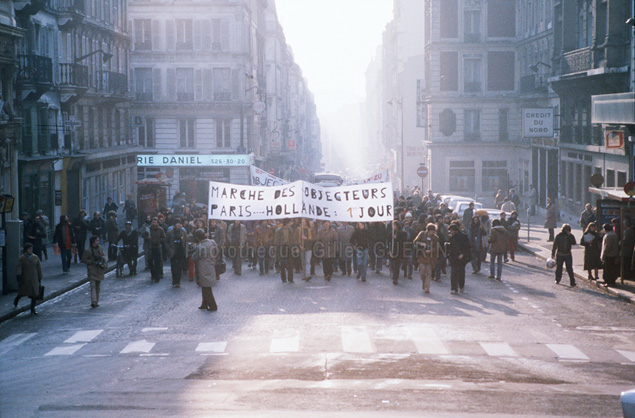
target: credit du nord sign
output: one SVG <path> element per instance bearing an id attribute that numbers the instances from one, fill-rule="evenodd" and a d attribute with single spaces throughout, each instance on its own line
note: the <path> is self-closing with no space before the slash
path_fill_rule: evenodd
<path id="1" fill-rule="evenodd" d="M 553 108 L 524 108 L 522 120 L 523 124 L 523 137 L 528 138 L 553 138 L 554 134 L 553 124 L 554 126 L 554 115 Z"/>

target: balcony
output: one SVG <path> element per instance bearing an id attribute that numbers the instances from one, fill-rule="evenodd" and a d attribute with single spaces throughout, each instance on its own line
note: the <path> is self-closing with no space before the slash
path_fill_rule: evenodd
<path id="1" fill-rule="evenodd" d="M 560 74 L 562 75 L 590 70 L 592 67 L 592 60 L 591 49 L 590 47 L 564 53 L 559 59 L 560 60 L 559 67 Z"/>
<path id="2" fill-rule="evenodd" d="M 87 88 L 89 79 L 88 74 L 88 67 L 84 65 L 73 63 L 60 63 L 60 86 L 71 87 L 83 88 Z"/>
<path id="3" fill-rule="evenodd" d="M 100 71 L 98 79 L 98 91 L 103 92 L 114 94 L 125 95 L 128 93 L 128 80 L 127 76 L 128 75 L 110 71 Z"/>
<path id="4" fill-rule="evenodd" d="M 67 30 L 83 22 L 86 15 L 86 0 L 59 0 L 58 15 L 58 26 L 62 29 Z"/>
<path id="5" fill-rule="evenodd" d="M 18 55 L 19 67 L 20 68 L 17 82 L 24 85 L 43 84 L 52 84 L 52 60 L 48 57 L 36 55 Z"/>
<path id="6" fill-rule="evenodd" d="M 477 93 L 481 92 L 481 82 L 465 82 L 464 85 L 464 92 L 467 93 Z"/>
<path id="7" fill-rule="evenodd" d="M 141 102 L 149 102 L 153 101 L 153 93 L 151 92 L 136 92 L 135 95 L 135 100 Z"/>

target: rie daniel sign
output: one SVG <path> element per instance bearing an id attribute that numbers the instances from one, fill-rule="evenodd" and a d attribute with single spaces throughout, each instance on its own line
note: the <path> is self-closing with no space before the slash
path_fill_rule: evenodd
<path id="1" fill-rule="evenodd" d="M 210 219 L 235 220 L 263 220 L 293 218 L 305 218 L 343 222 L 365 222 L 392 221 L 394 217 L 392 183 L 386 183 L 333 187 L 321 187 L 301 180 L 289 184 L 269 187 L 257 186 L 246 186 L 214 182 L 210 182 L 210 187 L 208 211 Z"/>
<path id="2" fill-rule="evenodd" d="M 206 167 L 214 167 L 218 166 L 227 167 L 245 167 L 250 166 L 253 162 L 253 154 L 245 155 L 236 155 L 232 154 L 226 155 L 137 155 L 137 166 L 142 167 L 159 167 L 182 166 L 189 167 L 193 166 Z"/>

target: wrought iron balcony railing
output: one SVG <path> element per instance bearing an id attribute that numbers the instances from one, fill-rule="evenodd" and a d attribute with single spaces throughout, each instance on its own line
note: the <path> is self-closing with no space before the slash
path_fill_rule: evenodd
<path id="1" fill-rule="evenodd" d="M 88 67 L 84 65 L 73 63 L 60 63 L 60 86 L 79 87 L 83 88 L 88 87 L 89 76 L 88 78 Z"/>
<path id="2" fill-rule="evenodd" d="M 112 93 L 124 95 L 128 93 L 128 79 L 126 74 L 119 73 L 110 71 L 99 71 L 98 86 L 98 90 L 109 93 Z"/>
<path id="3" fill-rule="evenodd" d="M 18 55 L 19 63 L 19 67 L 18 82 L 24 84 L 46 83 L 51 84 L 53 80 L 52 75 L 52 59 L 48 57 L 30 54 L 30 55 Z"/>

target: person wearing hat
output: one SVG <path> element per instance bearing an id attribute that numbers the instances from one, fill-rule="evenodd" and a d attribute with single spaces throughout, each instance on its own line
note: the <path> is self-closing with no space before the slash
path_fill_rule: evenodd
<path id="1" fill-rule="evenodd" d="M 39 218 L 39 222 L 42 226 L 45 232 L 45 234 L 42 239 L 41 251 L 43 256 L 44 257 L 42 261 L 47 260 L 48 262 L 47 246 L 46 231 L 48 231 L 50 225 L 50 221 L 48 217 L 44 214 L 43 210 L 40 209 L 36 211 L 36 218 Z"/>
<path id="2" fill-rule="evenodd" d="M 133 229 L 131 221 L 126 221 L 124 230 L 118 235 L 116 243 L 120 242 L 121 240 L 124 247 L 123 252 L 124 263 L 128 264 L 129 271 L 129 275 L 133 276 L 137 274 L 138 243 L 138 235 L 137 230 Z"/>
<path id="3" fill-rule="evenodd" d="M 216 264 L 219 254 L 219 248 L 215 241 L 206 237 L 203 229 L 197 229 L 194 233 L 195 238 L 198 242 L 192 255 L 192 259 L 196 264 L 196 268 L 198 280 L 201 287 L 202 299 L 201 305 L 198 309 L 212 311 L 217 311 L 217 305 L 212 290 L 212 285 L 216 276 Z"/>

